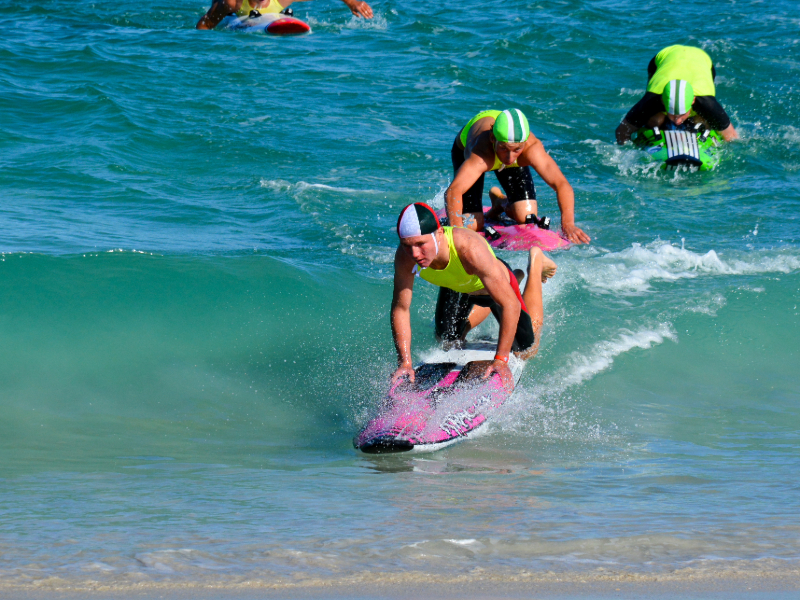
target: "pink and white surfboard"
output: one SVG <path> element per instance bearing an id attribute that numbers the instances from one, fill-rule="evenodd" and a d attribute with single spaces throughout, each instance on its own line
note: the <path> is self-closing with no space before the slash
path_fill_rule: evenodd
<path id="1" fill-rule="evenodd" d="M 486 224 L 490 225 L 500 236 L 494 239 L 486 232 L 482 232 L 492 247 L 512 251 L 521 251 L 528 250 L 533 247 L 538 247 L 544 251 L 551 251 L 570 246 L 570 242 L 555 231 L 542 229 L 534 224 L 515 224 L 508 220 L 499 221 L 487 220 Z M 446 217 L 446 209 L 439 209 L 436 214 L 440 218 Z M 488 211 L 489 207 L 484 207 L 484 214 Z"/>
<path id="2" fill-rule="evenodd" d="M 489 416 L 509 398 L 511 393 L 503 387 L 498 374 L 484 380 L 480 375 L 494 356 L 497 345 L 493 342 L 469 342 L 463 349 L 447 351 L 435 350 L 415 369 L 416 379 L 414 385 L 404 382 L 392 388 L 382 402 L 375 416 L 354 439 L 354 447 L 366 453 L 392 453 L 408 451 L 430 451 L 439 449 L 471 436 L 485 425 Z M 509 365 L 516 386 L 524 368 L 524 361 L 512 356 Z"/>

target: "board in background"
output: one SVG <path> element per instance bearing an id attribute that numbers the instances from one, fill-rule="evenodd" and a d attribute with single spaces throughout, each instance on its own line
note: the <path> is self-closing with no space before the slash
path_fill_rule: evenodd
<path id="1" fill-rule="evenodd" d="M 493 248 L 512 251 L 524 251 L 536 247 L 546 251 L 551 251 L 570 246 L 570 242 L 556 232 L 544 229 L 535 224 L 519 224 L 509 219 L 494 220 L 486 219 L 485 223 L 487 226 L 482 233 Z M 446 217 L 446 209 L 441 209 L 435 212 L 441 220 Z M 489 207 L 483 207 L 484 214 L 490 211 Z"/>
<path id="2" fill-rule="evenodd" d="M 291 16 L 279 13 L 273 13 L 253 15 L 251 16 L 245 16 L 241 17 L 233 15 L 227 17 L 222 21 L 221 26 L 226 29 L 256 33 L 261 32 L 273 35 L 299 35 L 311 32 L 310 26 L 306 23 Z"/>
<path id="3" fill-rule="evenodd" d="M 703 171 L 709 171 L 716 167 L 720 160 L 719 151 L 724 141 L 721 135 L 716 131 L 707 129 L 698 123 L 694 129 L 682 130 L 662 130 L 657 127 L 651 129 L 643 128 L 634 133 L 631 138 L 634 144 L 645 151 L 650 160 L 662 163 L 662 169 L 673 169 L 679 166 L 685 166 Z"/>

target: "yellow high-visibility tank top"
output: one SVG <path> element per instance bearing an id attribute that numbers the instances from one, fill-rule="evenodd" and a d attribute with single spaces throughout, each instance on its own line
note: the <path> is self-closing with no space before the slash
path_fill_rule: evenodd
<path id="1" fill-rule="evenodd" d="M 270 0 L 270 2 L 264 6 L 256 7 L 251 6 L 249 0 L 243 0 L 241 7 L 236 13 L 239 16 L 248 16 L 252 10 L 256 10 L 262 14 L 273 14 L 280 13 L 284 7 L 280 4 L 278 0 Z"/>
<path id="2" fill-rule="evenodd" d="M 415 267 L 416 273 L 423 279 L 435 285 L 448 288 L 461 293 L 469 293 L 485 289 L 478 275 L 471 275 L 466 272 L 460 260 L 453 241 L 453 227 L 443 227 L 450 251 L 450 258 L 446 268 L 440 270 Z M 486 242 L 491 254 L 495 255 L 490 245 Z"/>

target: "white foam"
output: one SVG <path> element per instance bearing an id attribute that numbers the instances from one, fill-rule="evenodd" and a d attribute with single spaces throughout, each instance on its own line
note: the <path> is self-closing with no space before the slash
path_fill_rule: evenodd
<path id="1" fill-rule="evenodd" d="M 310 190 L 320 190 L 331 191 L 339 193 L 356 194 L 373 194 L 386 193 L 378 190 L 362 189 L 358 189 L 343 187 L 338 187 L 325 184 L 311 183 L 301 181 L 294 183 L 279 179 L 273 180 L 268 180 L 262 179 L 260 182 L 260 187 L 279 192 L 288 192 L 292 191 L 300 193 Z"/>
<path id="2" fill-rule="evenodd" d="M 549 393 L 560 393 L 568 388 L 582 383 L 592 378 L 612 365 L 616 357 L 634 349 L 648 349 L 655 345 L 661 344 L 667 339 L 677 342 L 677 336 L 670 323 L 664 323 L 654 328 L 643 328 L 635 332 L 625 329 L 620 330 L 619 334 L 613 339 L 596 343 L 585 353 L 576 352 L 567 358 L 566 364 L 550 378 L 559 383 L 549 389 Z"/>
<path id="3" fill-rule="evenodd" d="M 353 15 L 351 19 L 342 26 L 343 29 L 383 30 L 388 29 L 388 22 L 386 18 L 379 14 L 374 14 L 373 19 L 366 19 Z"/>
<path id="4" fill-rule="evenodd" d="M 800 269 L 800 256 L 793 254 L 770 251 L 747 252 L 743 257 L 724 260 L 713 250 L 703 253 L 694 252 L 665 241 L 660 240 L 644 245 L 635 242 L 631 247 L 619 252 L 608 252 L 591 261 L 587 261 L 578 274 L 595 293 L 636 294 L 647 292 L 655 281 L 675 281 L 703 276 L 744 275 L 770 273 L 790 273 Z"/>
<path id="5" fill-rule="evenodd" d="M 783 139 L 789 142 L 796 144 L 800 144 L 800 129 L 790 125 L 786 125 L 779 128 L 783 130 Z"/>
<path id="6" fill-rule="evenodd" d="M 718 310 L 727 304 L 726 298 L 720 294 L 714 294 L 695 299 L 688 300 L 685 306 L 686 311 L 695 313 L 704 314 L 711 316 L 716 316 Z"/>
<path id="7" fill-rule="evenodd" d="M 374 194 L 379 193 L 383 193 L 376 190 L 363 190 L 351 188 L 331 186 L 324 184 L 309 183 L 300 181 L 292 186 L 299 192 L 311 189 L 317 189 L 342 193 L 348 193 L 361 194 L 370 193 Z"/>
<path id="8" fill-rule="evenodd" d="M 444 541 L 454 544 L 458 545 L 465 546 L 476 544 L 479 542 L 475 539 L 445 539 Z"/>
<path id="9" fill-rule="evenodd" d="M 260 182 L 260 187 L 279 192 L 286 192 L 292 188 L 292 184 L 287 181 L 278 179 L 276 180 L 268 180 L 262 179 Z"/>
<path id="10" fill-rule="evenodd" d="M 677 341 L 677 336 L 671 324 L 664 323 L 651 327 L 643 327 L 635 331 L 621 329 L 609 340 L 597 342 L 583 350 L 568 355 L 559 369 L 545 377 L 536 378 L 536 383 L 518 388 L 511 401 L 505 404 L 496 422 L 505 429 L 526 433 L 532 441 L 547 438 L 564 440 L 571 439 L 585 443 L 590 440 L 598 441 L 607 439 L 616 427 L 613 423 L 600 423 L 593 416 L 581 414 L 581 406 L 572 395 L 575 389 L 611 367 L 618 356 L 634 350 L 647 350 L 668 340 Z"/>
<path id="11" fill-rule="evenodd" d="M 374 14 L 373 19 L 366 19 L 352 15 L 350 19 L 343 23 L 317 19 L 313 16 L 306 14 L 303 18 L 309 25 L 313 29 L 331 29 L 339 31 L 346 29 L 379 30 L 384 30 L 388 29 L 388 21 L 382 14 Z"/>

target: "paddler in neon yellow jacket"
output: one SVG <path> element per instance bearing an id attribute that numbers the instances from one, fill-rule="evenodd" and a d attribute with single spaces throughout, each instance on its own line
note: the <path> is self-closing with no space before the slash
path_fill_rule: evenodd
<path id="1" fill-rule="evenodd" d="M 397 232 L 400 242 L 394 258 L 394 289 L 391 310 L 391 325 L 398 358 L 398 367 L 392 377 L 393 383 L 405 376 L 414 382 L 414 371 L 412 362 L 410 310 L 415 279 L 419 277 L 443 289 L 452 290 L 456 302 L 437 302 L 435 324 L 437 337 L 448 344 L 462 342 L 468 331 L 492 312 L 499 322 L 500 329 L 494 361 L 486 362 L 484 376 L 498 373 L 508 388 L 513 390 L 513 378 L 507 364 L 512 351 L 522 359 L 529 359 L 536 353 L 543 319 L 542 283 L 555 273 L 556 265 L 538 248 L 531 249 L 525 291 L 520 293 L 517 277 L 505 263 L 498 259 L 484 237 L 466 228 L 442 227 L 433 210 L 423 202 L 407 205 L 401 212 L 397 224 Z"/>
<path id="2" fill-rule="evenodd" d="M 662 49 L 648 64 L 648 82 L 646 94 L 627 114 L 616 130 L 616 143 L 623 144 L 630 139 L 632 133 L 643 127 L 668 129 L 681 126 L 688 120 L 701 121 L 709 128 L 719 132 L 726 141 L 737 139 L 738 135 L 725 110 L 716 98 L 715 80 L 716 70 L 708 54 L 699 48 L 679 45 L 675 45 Z"/>
<path id="3" fill-rule="evenodd" d="M 196 29 L 204 30 L 213 29 L 226 17 L 233 14 L 241 16 L 248 16 L 254 9 L 262 14 L 271 14 L 280 13 L 295 1 L 307 1 L 305 0 L 214 0 L 210 10 L 197 22 Z M 369 19 L 373 17 L 373 12 L 370 6 L 362 0 L 342 0 L 348 7 L 354 15 Z"/>
<path id="4" fill-rule="evenodd" d="M 477 231 L 483 231 L 484 219 L 482 201 L 485 173 L 493 170 L 505 193 L 494 187 L 489 192 L 493 207 L 486 216 L 498 218 L 503 212 L 519 223 L 525 223 L 527 215 L 537 215 L 538 209 L 534 185 L 529 166 L 533 168 L 549 186 L 555 190 L 561 214 L 561 229 L 572 243 L 590 243 L 590 237 L 574 224 L 574 191 L 553 159 L 547 154 L 542 144 L 530 131 L 527 119 L 520 109 L 488 110 L 478 113 L 461 129 L 452 146 L 451 156 L 455 177 L 445 193 L 445 202 L 449 224 L 458 227 L 465 226 Z"/>

